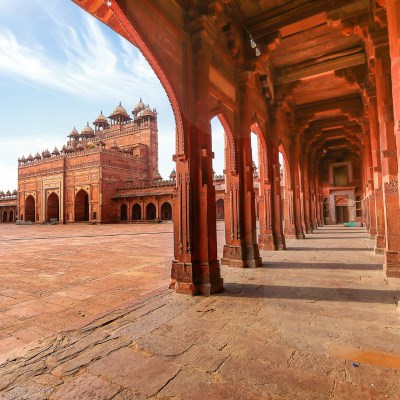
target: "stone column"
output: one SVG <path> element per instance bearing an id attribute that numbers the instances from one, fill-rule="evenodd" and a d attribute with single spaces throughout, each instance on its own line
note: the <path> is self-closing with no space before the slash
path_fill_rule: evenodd
<path id="1" fill-rule="evenodd" d="M 296 236 L 297 239 L 304 239 L 305 237 L 302 224 L 302 209 L 301 202 L 302 204 L 301 189 L 299 171 L 300 145 L 300 141 L 294 139 L 292 145 L 291 170 L 293 182 L 294 212 L 294 220 Z"/>
<path id="2" fill-rule="evenodd" d="M 282 214 L 281 184 L 280 174 L 279 159 L 279 151 L 275 146 L 271 146 L 270 157 L 271 184 L 271 195 L 272 227 L 272 231 L 275 248 L 277 250 L 286 250 L 285 238 L 283 233 Z"/>
<path id="3" fill-rule="evenodd" d="M 383 207 L 382 184 L 381 149 L 380 151 L 379 135 L 379 129 L 377 115 L 377 111 L 376 90 L 374 86 L 367 89 L 368 103 L 368 117 L 370 125 L 370 132 L 371 150 L 373 169 L 373 177 L 374 193 L 371 197 L 375 207 L 376 234 L 375 239 L 375 254 L 383 254 L 386 245 L 385 238 L 384 212 Z"/>
<path id="4" fill-rule="evenodd" d="M 390 50 L 391 66 L 392 91 L 394 118 L 394 129 L 396 137 L 398 170 L 400 173 L 400 0 L 386 0 L 386 6 L 388 26 L 388 33 Z"/>
<path id="5" fill-rule="evenodd" d="M 383 182 L 384 187 L 383 194 L 384 215 L 386 238 L 386 243 L 384 265 L 384 269 L 387 276 L 400 277 L 400 223 L 398 184 L 397 154 L 396 141 L 394 130 L 393 107 L 391 80 L 390 71 L 391 63 L 388 46 L 380 46 L 375 52 L 376 87 L 377 97 L 377 105 L 380 135 L 379 136 L 380 141 Z"/>
<path id="6" fill-rule="evenodd" d="M 308 157 L 305 155 L 302 160 L 302 164 L 303 166 L 302 170 L 303 172 L 302 176 L 303 180 L 303 188 L 304 220 L 306 233 L 312 233 L 311 216 L 310 209 L 311 211 L 311 205 L 309 179 L 309 174 Z"/>
<path id="7" fill-rule="evenodd" d="M 290 163 L 285 157 L 283 168 L 283 188 L 284 197 L 283 201 L 284 215 L 284 224 L 285 222 L 284 231 L 285 238 L 296 239 L 296 233 L 294 219 L 294 203 L 293 184 L 293 180 L 290 168 Z"/>
<path id="8" fill-rule="evenodd" d="M 223 281 L 220 275 L 220 268 L 217 256 L 215 190 L 213 182 L 211 138 L 211 131 L 208 98 L 209 92 L 209 70 L 210 48 L 216 37 L 215 27 L 208 19 L 203 17 L 197 20 L 191 27 L 192 38 L 191 61 L 187 69 L 188 75 L 186 92 L 187 112 L 189 118 L 183 119 L 182 127 L 178 127 L 175 159 L 176 163 L 176 187 L 174 191 L 174 259 L 172 263 L 171 282 L 177 293 L 210 295 L 223 289 Z"/>

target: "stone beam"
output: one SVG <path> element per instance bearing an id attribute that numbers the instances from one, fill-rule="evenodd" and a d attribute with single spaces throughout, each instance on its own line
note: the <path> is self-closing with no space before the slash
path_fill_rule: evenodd
<path id="1" fill-rule="evenodd" d="M 330 60 L 317 63 L 300 69 L 294 70 L 285 73 L 281 75 L 278 75 L 277 81 L 278 85 L 285 84 L 307 78 L 324 73 L 329 72 L 335 71 L 341 69 L 347 68 L 358 65 L 362 65 L 366 63 L 365 53 L 360 51 L 356 53 L 342 56 L 334 58 Z"/>
<path id="2" fill-rule="evenodd" d="M 262 13 L 255 17 L 247 21 L 247 27 L 252 34 L 255 40 L 262 40 L 263 37 L 286 26 L 290 25 L 318 14 L 331 11 L 355 2 L 352 0 L 336 0 L 325 2 L 319 2 L 307 0 L 293 0 L 295 1 L 288 2 L 283 6 L 278 8 L 272 12 Z"/>

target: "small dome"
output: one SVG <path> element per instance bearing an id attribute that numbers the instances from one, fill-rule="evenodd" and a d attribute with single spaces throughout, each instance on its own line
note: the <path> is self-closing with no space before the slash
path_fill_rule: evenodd
<path id="1" fill-rule="evenodd" d="M 6 192 L 6 196 L 11 196 L 11 192 L 9 190 Z"/>
<path id="2" fill-rule="evenodd" d="M 5 195 L 4 191 L 0 191 L 0 197 L 4 197 Z"/>
<path id="3" fill-rule="evenodd" d="M 41 155 L 37 152 L 35 156 L 34 157 L 35 160 L 40 160 L 41 159 Z"/>
<path id="4" fill-rule="evenodd" d="M 89 125 L 89 123 L 87 123 L 87 125 L 83 128 L 81 132 L 81 136 L 86 136 L 86 137 L 90 136 L 94 136 L 94 131 Z"/>
<path id="5" fill-rule="evenodd" d="M 22 162 L 20 163 L 25 163 L 26 161 L 26 159 L 23 155 L 20 160 Z"/>
<path id="6" fill-rule="evenodd" d="M 76 150 L 81 151 L 85 149 L 84 145 L 82 143 L 78 143 L 76 147 Z"/>
<path id="7" fill-rule="evenodd" d="M 18 194 L 17 190 L 14 190 L 12 193 L 12 195 L 17 195 Z"/>
<path id="8" fill-rule="evenodd" d="M 134 115 L 136 111 L 136 113 L 141 110 L 142 110 L 146 107 L 144 103 L 142 102 L 142 98 L 140 98 L 140 100 L 134 107 L 133 111 Z"/>
<path id="9" fill-rule="evenodd" d="M 43 158 L 47 158 L 51 157 L 51 154 L 47 148 L 46 150 L 42 152 L 42 154 Z"/>
<path id="10" fill-rule="evenodd" d="M 33 156 L 30 154 L 29 155 L 27 158 L 27 162 L 28 160 L 30 162 L 34 160 Z"/>
<path id="11" fill-rule="evenodd" d="M 156 180 L 162 180 L 162 178 L 161 174 L 157 171 L 158 172 L 154 173 L 153 179 Z"/>
<path id="12" fill-rule="evenodd" d="M 75 150 L 75 149 L 71 144 L 67 146 L 65 152 L 70 153 L 74 152 Z"/>
<path id="13" fill-rule="evenodd" d="M 172 180 L 176 179 L 176 173 L 175 169 L 173 169 L 169 177 L 170 177 L 171 181 Z"/>
<path id="14" fill-rule="evenodd" d="M 97 118 L 96 117 L 95 123 L 108 123 L 107 117 L 104 116 L 102 112 L 101 110 L 101 112 Z"/>
<path id="15" fill-rule="evenodd" d="M 52 154 L 56 156 L 60 155 L 60 152 L 57 147 L 55 147 L 52 153 Z"/>
<path id="16" fill-rule="evenodd" d="M 129 116 L 126 110 L 121 104 L 121 101 L 110 116 L 111 117 L 117 116 L 118 115 L 122 115 L 129 118 Z"/>
<path id="17" fill-rule="evenodd" d="M 79 137 L 79 133 L 75 127 L 74 127 L 70 134 L 69 133 L 68 137 L 73 138 L 77 138 Z"/>
<path id="18" fill-rule="evenodd" d="M 64 144 L 61 150 L 61 153 L 63 153 L 67 152 L 67 146 L 65 145 Z"/>

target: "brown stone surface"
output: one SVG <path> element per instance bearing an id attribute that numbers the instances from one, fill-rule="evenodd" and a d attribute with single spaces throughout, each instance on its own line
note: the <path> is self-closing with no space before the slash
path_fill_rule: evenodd
<path id="1" fill-rule="evenodd" d="M 13 305 L 47 303 L 61 307 L 63 311 L 51 311 L 27 318 L 8 314 L 9 305 L 0 309 L 9 325 L 0 330 L 2 350 L 0 360 L 0 399 L 111 399 L 115 400 L 152 399 L 313 399 L 396 399 L 400 397 L 399 361 L 400 323 L 397 307 L 399 287 L 395 280 L 385 278 L 381 265 L 382 257 L 373 254 L 373 243 L 361 228 L 323 227 L 304 240 L 288 240 L 288 252 L 262 252 L 264 263 L 262 268 L 254 269 L 223 268 L 225 292 L 208 298 L 178 295 L 166 288 L 172 225 L 142 226 L 57 226 L 9 227 L 9 236 L 21 240 L 2 240 L 1 256 L 8 261 L 0 291 L 16 300 Z M 62 305 L 54 303 L 55 293 L 83 294 L 91 281 L 89 296 Z M 132 290 L 115 276 L 129 277 L 139 271 Z M 77 244 L 86 228 L 85 248 L 91 255 L 90 260 Z M 113 302 L 96 302 L 105 291 L 113 296 Z M 22 275 L 33 284 L 22 289 L 17 285 Z M 57 278 L 67 265 L 71 282 Z M 36 244 L 30 248 L 29 236 L 37 238 L 49 235 L 53 229 L 53 238 L 31 240 Z M 110 263 L 109 254 L 100 252 L 106 246 L 118 261 Z M 30 253 L 31 264 L 19 263 L 18 250 L 27 260 Z M 52 283 L 42 282 L 44 273 L 57 277 Z M 44 241 L 54 257 L 50 262 L 46 256 Z M 72 318 L 77 306 L 85 316 Z M 135 255 L 134 248 L 140 248 L 143 256 Z M 147 254 L 155 254 L 153 263 Z M 40 328 L 48 323 L 49 330 Z"/>

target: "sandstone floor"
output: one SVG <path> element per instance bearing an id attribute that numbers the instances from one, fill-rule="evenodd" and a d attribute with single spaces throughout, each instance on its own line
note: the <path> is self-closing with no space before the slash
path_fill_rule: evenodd
<path id="1" fill-rule="evenodd" d="M 120 400 L 143 399 L 400 399 L 400 313 L 396 306 L 400 296 L 400 280 L 386 279 L 382 271 L 382 257 L 373 254 L 373 244 L 361 228 L 323 227 L 302 241 L 288 240 L 288 250 L 283 252 L 262 252 L 263 268 L 243 270 L 221 267 L 226 291 L 208 298 L 178 295 L 167 289 L 172 250 L 172 224 L 93 226 L 89 225 L 21 226 L 0 223 L 0 399 Z M 223 243 L 223 225 L 218 223 L 220 248 Z"/>

